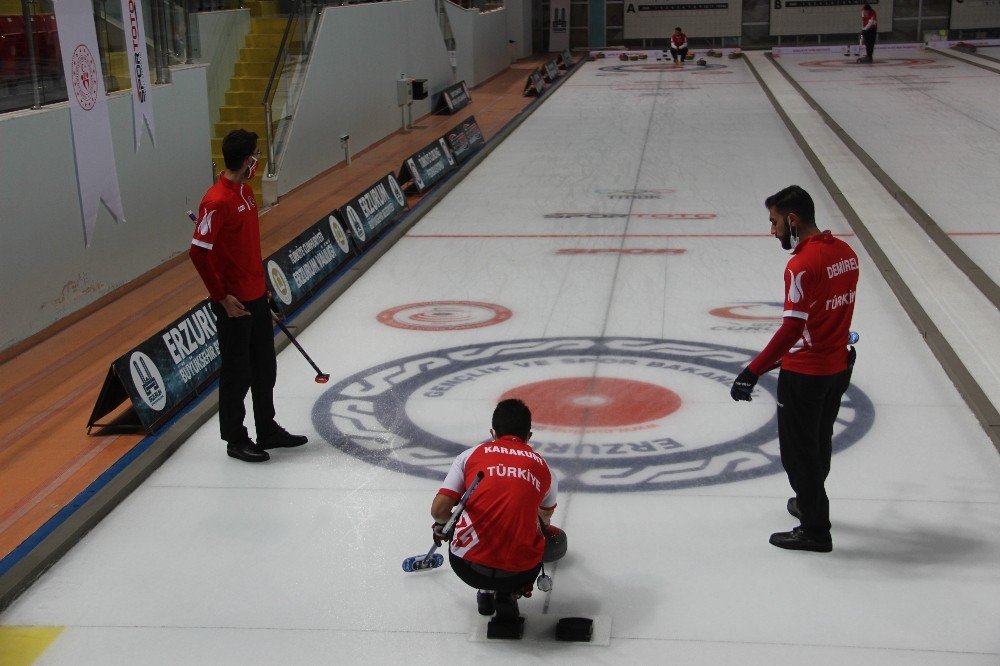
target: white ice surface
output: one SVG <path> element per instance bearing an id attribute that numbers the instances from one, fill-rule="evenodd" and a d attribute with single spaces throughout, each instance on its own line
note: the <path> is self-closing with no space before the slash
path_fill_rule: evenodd
<path id="1" fill-rule="evenodd" d="M 1000 75 L 928 50 L 908 52 L 888 52 L 872 66 L 847 65 L 843 59 L 788 55 L 779 58 L 783 67 L 882 168 L 900 187 L 908 193 L 995 282 L 1000 282 L 1000 235 L 997 231 L 997 212 L 1000 208 L 1000 188 L 995 186 L 1000 150 Z"/>
<path id="2" fill-rule="evenodd" d="M 226 458 L 213 419 L 0 617 L 4 625 L 67 626 L 39 664 L 271 664 L 514 661 L 519 663 L 996 664 L 1000 656 L 1000 457 L 925 346 L 742 61 L 721 60 L 722 68 L 621 73 L 610 60 L 587 64 L 298 338 L 332 379 L 327 388 L 312 383 L 310 367 L 290 348 L 279 357 L 278 420 L 312 440 L 302 449 L 275 452 L 270 463 L 253 466 Z M 612 620 L 609 645 L 584 646 L 534 640 L 513 644 L 470 640 L 480 623 L 472 592 L 447 569 L 405 575 L 399 561 L 428 548 L 429 508 L 438 480 L 386 470 L 322 440 L 313 406 L 342 380 L 395 359 L 488 342 L 582 336 L 626 336 L 737 348 L 751 355 L 765 345 L 776 321 L 724 319 L 710 313 L 717 308 L 780 301 L 785 255 L 770 236 L 763 198 L 793 182 L 813 193 L 821 226 L 846 235 L 863 263 L 854 325 L 863 335 L 853 385 L 874 404 L 874 422 L 855 444 L 835 454 L 829 487 L 835 548 L 831 554 L 793 553 L 769 546 L 767 536 L 795 524 L 783 509 L 789 489 L 782 473 L 671 490 L 564 491 L 553 521 L 567 531 L 571 552 L 551 569 L 556 589 L 520 603 L 527 617 L 600 616 Z M 492 406 L 500 394 L 524 383 L 582 375 L 657 383 L 681 397 L 679 410 L 642 428 L 639 437 L 673 437 L 689 451 L 772 424 L 774 398 L 764 389 L 753 403 L 732 403 L 725 382 L 649 367 L 581 362 L 519 368 L 459 384 L 439 397 L 416 395 L 393 414 L 460 446 L 486 438 Z M 380 312 L 409 303 L 456 300 L 493 303 L 510 309 L 512 318 L 491 327 L 436 332 L 389 327 L 375 320 Z M 535 425 L 536 439 L 599 442 L 633 435 L 596 428 L 580 431 Z M 554 213 L 633 213 L 620 219 L 545 218 Z M 614 199 L 608 191 L 658 190 L 659 199 Z M 689 219 L 636 216 L 708 212 L 715 217 Z M 663 254 L 618 253 L 619 249 L 675 252 Z M 388 442 L 402 446 L 391 427 Z"/>

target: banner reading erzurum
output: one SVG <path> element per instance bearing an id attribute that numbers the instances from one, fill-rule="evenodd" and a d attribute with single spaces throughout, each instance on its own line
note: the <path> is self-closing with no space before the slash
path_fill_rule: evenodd
<path id="1" fill-rule="evenodd" d="M 92 3 L 88 0 L 54 0 L 54 6 L 58 29 L 59 41 L 67 86 L 78 181 L 84 226 L 85 245 L 90 246 L 101 200 L 120 223 L 124 221 L 105 92 L 98 50 Z"/>
<path id="2" fill-rule="evenodd" d="M 121 0 L 126 45 L 132 91 L 135 144 L 135 150 L 138 151 L 141 142 L 143 121 L 149 128 L 151 139 L 155 146 L 155 126 L 151 96 L 152 87 L 150 83 L 144 20 L 141 0 Z"/>

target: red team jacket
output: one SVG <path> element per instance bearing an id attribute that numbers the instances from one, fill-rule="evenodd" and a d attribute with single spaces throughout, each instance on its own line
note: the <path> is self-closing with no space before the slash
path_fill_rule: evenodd
<path id="1" fill-rule="evenodd" d="M 211 187 L 202 199 L 189 255 L 208 289 L 211 300 L 219 301 L 231 294 L 241 301 L 250 301 L 264 296 L 266 289 L 261 254 L 259 223 L 253 192 L 246 183 L 235 183 L 220 175 L 219 180 Z"/>
<path id="2" fill-rule="evenodd" d="M 873 9 L 869 10 L 862 8 L 861 12 L 862 30 L 867 30 L 877 28 L 877 12 Z"/>
<path id="3" fill-rule="evenodd" d="M 672 47 L 678 49 L 687 46 L 687 39 L 686 34 L 682 33 L 678 34 L 673 32 L 670 39 Z"/>
<path id="4" fill-rule="evenodd" d="M 846 348 L 853 311 L 859 272 L 858 257 L 848 244 L 826 231 L 800 241 L 787 264 L 784 277 L 785 287 L 784 317 L 793 317 L 806 320 L 800 347 L 794 347 L 782 356 L 782 369 L 809 375 L 831 375 L 844 371 L 847 366 Z"/>
<path id="5" fill-rule="evenodd" d="M 495 440 L 488 441 L 466 450 L 456 458 L 439 492 L 458 501 L 480 470 L 485 476 L 470 497 L 465 511 L 456 525 L 450 547 L 451 552 L 467 561 L 501 570 L 518 572 L 532 569 L 541 562 L 545 541 L 539 527 L 538 509 L 552 510 L 556 507 L 557 481 L 552 475 L 545 460 L 523 441 L 511 434 Z"/>

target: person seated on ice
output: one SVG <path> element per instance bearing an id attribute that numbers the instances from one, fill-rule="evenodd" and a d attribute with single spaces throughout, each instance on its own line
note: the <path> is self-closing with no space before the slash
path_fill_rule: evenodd
<path id="1" fill-rule="evenodd" d="M 450 539 L 449 558 L 453 570 L 462 581 L 476 589 L 479 614 L 496 615 L 499 620 L 516 620 L 519 616 L 516 598 L 529 595 L 544 561 L 554 561 L 566 553 L 566 534 L 549 523 L 557 502 L 557 482 L 544 459 L 527 444 L 531 436 L 531 411 L 520 399 L 506 399 L 497 404 L 492 417 L 491 439 L 464 451 L 455 459 L 431 506 L 435 544 Z M 448 536 L 441 532 L 464 493 L 481 470 L 484 476 L 470 496 L 465 509 Z"/>
<path id="2" fill-rule="evenodd" d="M 669 51 L 673 59 L 674 63 L 683 63 L 688 51 L 688 46 L 686 34 L 682 32 L 681 27 L 675 27 L 674 31 L 670 38 L 669 47 Z"/>

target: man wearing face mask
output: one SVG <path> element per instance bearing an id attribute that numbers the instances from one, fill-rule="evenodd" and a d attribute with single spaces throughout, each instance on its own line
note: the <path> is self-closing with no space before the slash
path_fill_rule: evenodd
<path id="1" fill-rule="evenodd" d="M 208 291 L 217 321 L 221 361 L 219 396 L 220 437 L 227 442 L 227 452 L 230 457 L 249 462 L 262 462 L 269 459 L 268 449 L 297 447 L 308 442 L 305 436 L 290 434 L 275 422 L 273 394 L 277 371 L 272 324 L 262 262 L 258 214 L 253 193 L 247 182 L 255 176 L 260 154 L 257 145 L 257 134 L 240 129 L 232 131 L 223 139 L 222 150 L 226 169 L 202 199 L 189 255 Z M 252 396 L 257 442 L 252 441 L 244 424 L 246 413 L 244 402 L 248 390 Z"/>
<path id="2" fill-rule="evenodd" d="M 772 533 L 770 543 L 780 548 L 821 552 L 832 551 L 831 527 L 825 481 L 830 469 L 833 430 L 842 397 L 849 385 L 855 356 L 854 348 L 847 349 L 859 272 L 857 256 L 848 244 L 815 226 L 814 205 L 810 195 L 799 186 L 790 186 L 767 198 L 765 204 L 770 216 L 771 232 L 792 255 L 787 264 L 784 277 L 785 289 L 783 323 L 765 348 L 737 377 L 730 392 L 733 399 L 750 401 L 759 376 L 780 364 L 777 393 L 780 458 L 795 496 L 787 501 L 786 510 L 801 523 L 790 532 Z"/>

